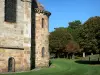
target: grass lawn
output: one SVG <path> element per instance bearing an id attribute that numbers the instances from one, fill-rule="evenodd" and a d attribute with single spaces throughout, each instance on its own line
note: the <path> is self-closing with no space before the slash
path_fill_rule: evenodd
<path id="1" fill-rule="evenodd" d="M 53 59 L 51 60 L 52 64 L 51 66 L 53 67 L 41 69 L 39 70 L 35 70 L 28 72 L 19 73 L 7 74 L 0 74 L 1 75 L 100 75 L 100 65 L 96 65 L 82 64 L 76 63 L 75 60 L 60 59 Z"/>

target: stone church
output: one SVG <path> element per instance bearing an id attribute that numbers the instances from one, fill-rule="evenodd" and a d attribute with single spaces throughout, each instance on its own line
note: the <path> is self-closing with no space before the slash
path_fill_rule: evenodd
<path id="1" fill-rule="evenodd" d="M 0 0 L 0 73 L 9 72 L 27 71 L 32 69 L 37 68 L 48 67 L 49 65 L 49 49 L 48 51 L 49 39 L 48 41 L 49 33 L 48 29 L 49 27 L 49 17 L 51 14 L 50 12 L 46 11 L 42 5 L 36 0 Z"/>

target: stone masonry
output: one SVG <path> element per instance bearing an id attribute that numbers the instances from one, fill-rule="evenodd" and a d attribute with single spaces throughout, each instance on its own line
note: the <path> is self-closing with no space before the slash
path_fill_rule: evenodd
<path id="1" fill-rule="evenodd" d="M 0 73 L 4 73 L 10 71 L 10 72 L 25 71 L 30 70 L 34 68 L 48 67 L 49 65 L 49 53 L 48 48 L 49 42 L 48 38 L 49 34 L 48 30 L 49 26 L 49 17 L 51 14 L 50 12 L 46 11 L 45 10 L 43 6 L 38 2 L 35 0 L 15 0 L 17 1 L 16 8 L 16 22 L 11 22 L 5 21 L 5 1 L 7 0 L 0 0 Z M 10 1 L 12 0 L 8 0 L 6 1 Z"/>

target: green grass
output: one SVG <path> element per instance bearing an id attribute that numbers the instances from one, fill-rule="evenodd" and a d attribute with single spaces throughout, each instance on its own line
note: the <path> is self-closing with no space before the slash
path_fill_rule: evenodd
<path id="1" fill-rule="evenodd" d="M 34 70 L 29 72 L 18 73 L 6 74 L 0 74 L 1 75 L 100 75 L 100 65 L 93 65 L 85 64 L 81 64 L 74 62 L 77 60 L 73 60 L 61 59 L 53 59 L 51 60 L 52 64 L 50 68 L 46 68 L 38 70 Z"/>

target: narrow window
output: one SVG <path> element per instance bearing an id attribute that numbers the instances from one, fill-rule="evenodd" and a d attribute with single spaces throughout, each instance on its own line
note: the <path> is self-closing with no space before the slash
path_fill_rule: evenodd
<path id="1" fill-rule="evenodd" d="M 14 58 L 10 57 L 8 60 L 8 72 L 14 72 L 15 70 L 15 62 Z"/>
<path id="2" fill-rule="evenodd" d="M 17 0 L 5 0 L 5 21 L 7 22 L 11 22 L 12 23 L 16 22 L 16 10 L 17 4 Z"/>
<path id="3" fill-rule="evenodd" d="M 42 28 L 44 28 L 44 18 L 42 18 Z"/>
<path id="4" fill-rule="evenodd" d="M 42 47 L 42 57 L 44 57 L 44 47 Z"/>

